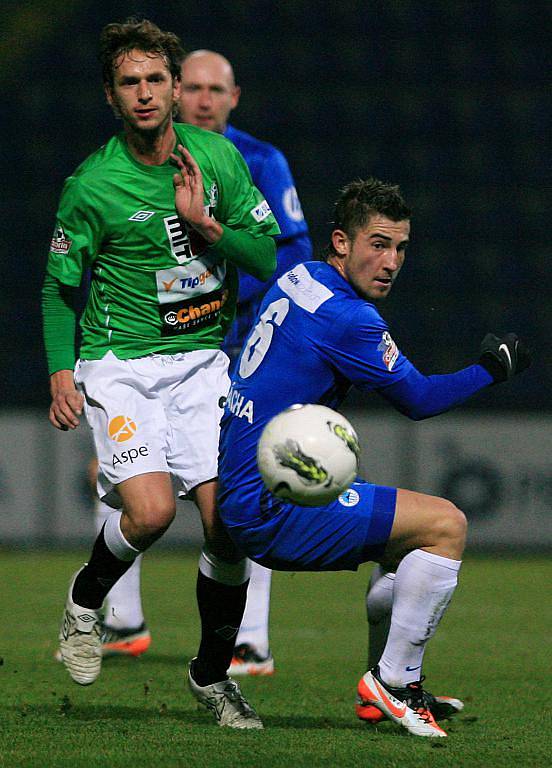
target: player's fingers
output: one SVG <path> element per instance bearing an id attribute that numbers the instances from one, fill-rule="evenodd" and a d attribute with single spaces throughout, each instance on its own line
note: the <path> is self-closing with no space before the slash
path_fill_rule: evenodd
<path id="1" fill-rule="evenodd" d="M 199 167 L 195 160 L 191 154 L 183 145 L 179 144 L 178 149 L 181 153 L 185 160 L 187 166 L 190 172 L 197 176 L 201 174 Z"/>
<path id="2" fill-rule="evenodd" d="M 179 168 L 180 169 L 184 168 L 184 164 L 181 157 L 174 153 L 170 153 L 170 158 Z"/>
<path id="3" fill-rule="evenodd" d="M 68 404 L 72 411 L 76 416 L 80 416 L 82 413 L 84 402 L 84 397 L 80 392 L 76 391 L 71 393 L 67 396 L 67 400 Z"/>
<path id="4" fill-rule="evenodd" d="M 56 428 L 63 431 L 68 431 L 69 427 L 66 423 L 65 417 L 61 414 L 53 403 L 49 412 L 49 420 L 52 425 Z"/>
<path id="5" fill-rule="evenodd" d="M 76 399 L 77 392 L 71 399 L 66 395 L 58 397 L 54 400 L 53 407 L 54 413 L 56 418 L 59 423 L 71 429 L 75 429 L 79 424 L 79 416 L 82 410 L 82 403 Z"/>

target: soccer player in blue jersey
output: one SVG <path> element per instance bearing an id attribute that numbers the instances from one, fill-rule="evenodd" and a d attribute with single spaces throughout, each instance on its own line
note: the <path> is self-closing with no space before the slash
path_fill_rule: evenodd
<path id="1" fill-rule="evenodd" d="M 375 392 L 411 419 L 423 419 L 451 409 L 485 387 L 506 380 L 530 365 L 528 352 L 514 333 L 498 338 L 490 333 L 484 338 L 478 362 L 452 374 L 424 376 L 400 351 L 373 303 L 387 297 L 403 263 L 409 239 L 411 214 L 397 187 L 372 179 L 350 183 L 338 198 L 326 262 L 301 263 L 280 277 L 264 298 L 254 326 L 235 367 L 221 430 L 218 498 L 220 514 L 238 548 L 268 568 L 297 571 L 354 570 L 366 560 L 378 563 L 373 590 L 389 571 L 395 574 L 389 600 L 390 626 L 379 660 L 362 677 L 357 688 L 363 706 L 372 706 L 417 736 L 447 736 L 435 718 L 435 698 L 423 689 L 422 665 L 426 643 L 433 635 L 455 589 L 466 537 L 466 519 L 450 501 L 407 490 L 380 486 L 358 479 L 348 493 L 326 507 L 299 507 L 274 497 L 263 485 L 256 463 L 256 446 L 265 425 L 274 415 L 295 403 L 320 403 L 336 409 L 352 385 L 365 394 Z"/>
<path id="2" fill-rule="evenodd" d="M 199 49 L 187 55 L 182 64 L 182 85 L 179 103 L 180 120 L 222 134 L 236 146 L 246 161 L 254 183 L 263 193 L 278 222 L 281 233 L 276 239 L 277 251 L 277 268 L 269 283 L 263 283 L 240 269 L 239 274 L 240 283 L 236 318 L 226 337 L 223 348 L 233 362 L 240 351 L 268 285 L 292 266 L 312 258 L 312 248 L 306 223 L 287 161 L 279 149 L 228 124 L 229 115 L 239 102 L 240 94 L 230 62 L 219 53 Z M 236 642 L 235 654 L 230 668 L 232 675 L 267 675 L 274 671 L 274 662 L 269 646 L 268 628 L 271 580 L 271 570 L 252 562 L 245 613 Z M 104 654 L 121 654 L 138 655 L 146 650 L 150 643 L 150 633 L 145 625 L 140 596 L 140 558 L 111 591 L 106 602 L 106 631 L 103 648 Z M 96 523 L 99 530 L 112 510 L 97 500 Z"/>

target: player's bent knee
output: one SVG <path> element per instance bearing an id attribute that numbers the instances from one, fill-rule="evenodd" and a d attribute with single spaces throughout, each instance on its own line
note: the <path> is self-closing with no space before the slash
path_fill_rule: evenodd
<path id="1" fill-rule="evenodd" d="M 436 516 L 435 523 L 435 532 L 439 540 L 444 540 L 452 542 L 459 546 L 463 547 L 465 543 L 467 532 L 467 520 L 465 514 L 452 502 L 441 498 L 440 513 Z"/>
<path id="2" fill-rule="evenodd" d="M 128 516 L 129 522 L 129 528 L 133 531 L 133 535 L 146 542 L 151 543 L 161 536 L 170 526 L 176 514 L 176 508 L 171 505 L 155 504 L 145 506 L 140 509 L 134 509 L 130 511 L 125 510 Z"/>

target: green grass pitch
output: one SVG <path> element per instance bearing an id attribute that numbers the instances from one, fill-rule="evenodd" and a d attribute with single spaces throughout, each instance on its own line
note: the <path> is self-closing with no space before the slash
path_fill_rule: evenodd
<path id="1" fill-rule="evenodd" d="M 1 615 L 0 648 L 0 767 L 115 768 L 181 766 L 188 768 L 235 766 L 242 768 L 336 768 L 485 767 L 532 768 L 552 765 L 552 739 L 550 733 L 550 563 L 543 557 L 472 556 L 465 561 L 455 599 L 426 653 L 424 669 L 429 690 L 465 699 L 466 711 L 445 725 L 449 739 L 416 739 L 389 722 L 375 728 L 357 721 L 353 707 L 355 690 L 366 656 L 366 628 L 363 597 L 371 566 L 363 566 L 357 574 L 274 574 L 272 599 L 271 640 L 277 668 L 274 678 L 245 679 L 242 688 L 265 722 L 264 732 L 235 732 L 218 728 L 209 714 L 198 710 L 185 685 L 186 662 L 196 651 L 199 629 L 194 595 L 197 555 L 156 550 L 146 556 L 143 568 L 143 602 L 154 640 L 150 649 L 141 659 L 107 659 L 98 682 L 84 689 L 73 683 L 62 665 L 52 659 L 68 578 L 83 560 L 82 554 L 0 552 Z"/>

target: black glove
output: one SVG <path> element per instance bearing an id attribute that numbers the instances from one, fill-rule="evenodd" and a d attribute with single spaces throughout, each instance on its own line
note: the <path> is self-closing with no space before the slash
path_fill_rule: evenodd
<path id="1" fill-rule="evenodd" d="M 490 374 L 496 383 L 505 381 L 529 367 L 531 363 L 531 357 L 528 349 L 515 333 L 509 333 L 500 338 L 489 332 L 483 340 L 481 346 L 481 354 L 479 362 Z"/>

